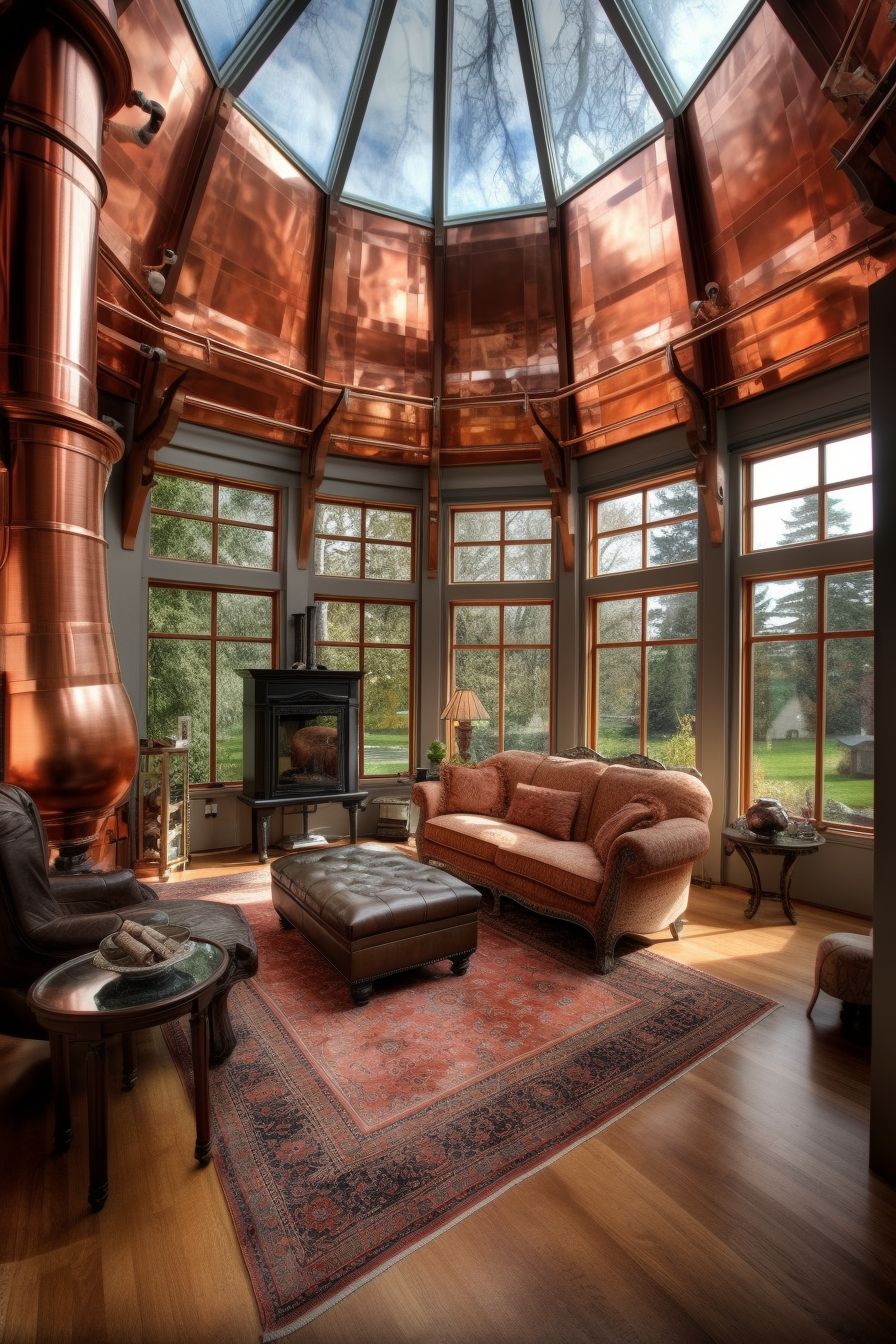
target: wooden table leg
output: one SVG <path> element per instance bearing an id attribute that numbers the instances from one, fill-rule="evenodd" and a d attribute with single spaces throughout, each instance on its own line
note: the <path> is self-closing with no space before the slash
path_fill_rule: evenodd
<path id="1" fill-rule="evenodd" d="M 754 858 L 746 847 L 735 845 L 734 847 L 747 866 L 750 875 L 752 887 L 750 902 L 744 913 L 747 918 L 751 918 L 756 914 L 760 907 L 762 895 L 762 886 L 761 877 Z"/>
<path id="2" fill-rule="evenodd" d="M 105 1041 L 101 1039 L 89 1042 L 87 1054 L 87 1083 L 89 1162 L 89 1184 L 88 1199 L 91 1206 L 96 1212 L 102 1209 L 108 1197 L 109 1190 L 107 1160 L 107 1089 Z"/>
<path id="3" fill-rule="evenodd" d="M 357 816 L 359 805 L 357 802 L 351 803 L 343 803 L 349 813 L 350 843 L 354 845 L 357 843 Z"/>
<path id="4" fill-rule="evenodd" d="M 258 837 L 259 863 L 267 863 L 268 859 L 269 827 L 270 820 L 273 814 L 273 810 L 265 811 L 258 810 Z"/>
<path id="5" fill-rule="evenodd" d="M 122 1033 L 122 1088 L 126 1091 L 131 1091 L 137 1081 L 137 1073 L 134 1048 L 134 1037 L 132 1032 Z"/>
<path id="6" fill-rule="evenodd" d="M 790 895 L 790 886 L 793 869 L 799 854 L 792 852 L 785 855 L 782 864 L 779 887 L 779 892 L 784 912 L 790 922 L 796 926 L 797 919 Z"/>
<path id="7" fill-rule="evenodd" d="M 70 1105 L 70 1081 L 69 1046 L 68 1037 L 63 1034 L 51 1032 L 49 1034 L 55 1119 L 54 1140 L 54 1150 L 58 1155 L 66 1152 L 70 1146 L 73 1135 Z"/>
<path id="8" fill-rule="evenodd" d="M 209 1035 L 207 1010 L 191 1013 L 191 1038 L 194 1082 L 194 1103 L 196 1123 L 196 1145 L 194 1154 L 197 1161 L 203 1166 L 207 1165 L 211 1155 L 212 1145 L 209 1088 Z"/>

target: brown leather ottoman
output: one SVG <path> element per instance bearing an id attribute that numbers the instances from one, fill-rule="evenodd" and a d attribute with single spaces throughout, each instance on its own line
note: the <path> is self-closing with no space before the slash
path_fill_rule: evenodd
<path id="1" fill-rule="evenodd" d="M 455 975 L 464 975 L 477 944 L 480 892 L 456 877 L 423 865 L 383 844 L 367 844 L 280 858 L 271 865 L 272 899 L 284 927 L 297 927 L 347 980 L 356 1003 L 362 1007 L 371 997 L 374 980 L 393 973 L 449 958 Z"/>

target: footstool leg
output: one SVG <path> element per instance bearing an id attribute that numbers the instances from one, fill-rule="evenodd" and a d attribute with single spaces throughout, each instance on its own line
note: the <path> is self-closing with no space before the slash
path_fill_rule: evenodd
<path id="1" fill-rule="evenodd" d="M 363 1007 L 369 1003 L 372 996 L 373 988 L 373 984 L 372 980 L 368 980 L 351 984 L 350 988 L 356 1006 Z"/>
<path id="2" fill-rule="evenodd" d="M 452 974 L 456 976 L 461 976 L 465 975 L 468 969 L 470 960 L 470 954 L 463 954 L 451 957 L 452 967 Z"/>

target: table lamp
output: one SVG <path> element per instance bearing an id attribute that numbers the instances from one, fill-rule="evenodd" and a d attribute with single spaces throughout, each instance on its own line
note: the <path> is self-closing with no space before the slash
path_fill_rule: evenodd
<path id="1" fill-rule="evenodd" d="M 455 735 L 458 756 L 465 762 L 471 760 L 470 749 L 473 730 L 472 720 L 488 721 L 489 717 L 484 707 L 475 692 L 471 690 L 459 689 L 454 692 L 442 713 L 441 719 L 456 722 Z"/>

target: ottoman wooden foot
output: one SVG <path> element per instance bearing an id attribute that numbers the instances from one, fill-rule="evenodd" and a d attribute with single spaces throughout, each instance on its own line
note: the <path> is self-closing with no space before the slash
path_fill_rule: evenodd
<path id="1" fill-rule="evenodd" d="M 470 959 L 469 953 L 458 956 L 451 957 L 452 967 L 452 974 L 456 976 L 462 976 L 466 974 L 469 967 Z"/>
<path id="2" fill-rule="evenodd" d="M 355 1004 L 359 1007 L 364 1007 L 370 1002 L 373 990 L 373 981 L 369 980 L 363 982 L 352 984 L 350 987 Z"/>

